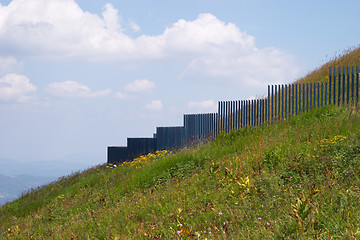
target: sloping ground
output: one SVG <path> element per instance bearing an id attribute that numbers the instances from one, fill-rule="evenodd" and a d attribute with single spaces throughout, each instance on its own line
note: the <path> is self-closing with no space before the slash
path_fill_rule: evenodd
<path id="1" fill-rule="evenodd" d="M 360 119 L 358 112 L 348 109 L 329 106 L 300 115 L 280 124 L 236 131 L 218 137 L 215 142 L 204 145 L 198 149 L 185 150 L 175 155 L 163 152 L 140 158 L 134 162 L 119 166 L 102 166 L 65 178 L 58 182 L 33 192 L 14 202 L 0 208 L 0 238 L 24 239 L 28 238 L 41 239 L 193 239 L 276 239 L 350 237 L 359 239 L 360 211 Z"/>
<path id="2" fill-rule="evenodd" d="M 0 208 L 0 239 L 183 239 L 327 239 L 346 238 L 360 239 L 360 151 L 360 121 L 359 110 L 330 106 L 320 109 L 316 109 L 276 125 L 247 129 L 243 129 L 219 136 L 213 143 L 205 144 L 195 149 L 186 149 L 176 154 L 161 152 L 138 158 L 136 161 L 119 166 L 101 166 L 64 178 L 59 181 L 26 194 L 21 198 Z M 335 59 L 299 81 L 306 82 L 325 81 L 328 74 L 328 67 L 359 65 L 360 49 L 355 49 L 349 53 Z"/>
<path id="3" fill-rule="evenodd" d="M 328 62 L 317 69 L 308 74 L 304 77 L 295 82 L 297 83 L 308 83 L 325 82 L 329 80 L 329 67 L 335 68 L 342 67 L 350 67 L 354 66 L 355 67 L 360 65 L 360 47 L 358 47 L 358 48 L 346 50 L 341 54 L 337 56 L 333 57 L 333 59 Z"/>

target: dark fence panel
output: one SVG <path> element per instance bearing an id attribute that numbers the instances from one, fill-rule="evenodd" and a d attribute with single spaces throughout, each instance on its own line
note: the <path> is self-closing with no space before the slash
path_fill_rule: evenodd
<path id="1" fill-rule="evenodd" d="M 133 160 L 129 158 L 128 148 L 127 147 L 109 146 L 107 150 L 107 162 L 110 163 L 114 164 L 117 163 L 121 163 L 123 162 Z"/>
<path id="2" fill-rule="evenodd" d="M 214 113 L 206 113 L 202 114 L 184 114 L 184 145 L 190 145 L 199 141 L 202 141 L 209 138 L 212 139 L 217 135 L 218 129 L 222 127 L 222 123 L 218 124 L 219 121 L 218 114 Z M 225 106 L 219 103 L 219 111 L 223 112 L 227 111 Z M 230 121 L 229 119 L 226 120 Z"/>
<path id="3" fill-rule="evenodd" d="M 156 133 L 157 139 L 157 150 L 170 150 L 180 148 L 184 145 L 184 127 L 180 126 L 176 127 L 157 127 Z"/>
<path id="4" fill-rule="evenodd" d="M 151 152 L 155 152 L 157 148 L 156 144 L 157 140 L 153 138 L 128 138 L 127 141 L 127 146 L 129 154 L 129 158 L 135 158 L 141 155 L 143 155 L 147 154 Z"/>

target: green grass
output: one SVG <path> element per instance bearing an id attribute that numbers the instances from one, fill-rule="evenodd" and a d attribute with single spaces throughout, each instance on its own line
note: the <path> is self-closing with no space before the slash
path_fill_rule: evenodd
<path id="1" fill-rule="evenodd" d="M 307 83 L 328 82 L 329 80 L 329 67 L 335 68 L 342 67 L 350 67 L 355 66 L 353 67 L 359 66 L 360 60 L 360 47 L 355 47 L 357 48 L 350 48 L 336 55 L 329 61 L 317 69 L 311 72 L 302 78 L 295 82 L 296 83 Z"/>
<path id="2" fill-rule="evenodd" d="M 221 134 L 214 142 L 203 145 L 195 149 L 183 150 L 176 154 L 165 154 L 143 158 L 135 163 L 110 168 L 104 165 L 64 178 L 57 182 L 33 191 L 19 199 L 0 208 L 0 238 L 19 239 L 199 239 L 341 239 L 360 238 L 360 148 L 360 116 L 355 109 L 328 106 L 322 109 L 316 109 L 276 125 L 242 129 L 228 134 Z"/>
<path id="3" fill-rule="evenodd" d="M 103 165 L 62 178 L 58 181 L 26 193 L 19 199 L 0 207 L 0 239 L 360 239 L 360 153 L 360 120 L 359 109 L 329 106 L 296 116 L 281 123 L 253 128 L 246 128 L 219 135 L 215 141 L 189 149 L 184 149 L 174 154 L 162 152 L 138 158 L 134 162 L 115 167 Z M 359 65 L 360 49 L 356 48 L 336 58 L 297 82 L 310 82 L 327 81 L 328 67 Z"/>

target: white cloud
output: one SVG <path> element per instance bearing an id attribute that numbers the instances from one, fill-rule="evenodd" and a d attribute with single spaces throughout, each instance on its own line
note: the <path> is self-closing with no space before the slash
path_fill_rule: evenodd
<path id="1" fill-rule="evenodd" d="M 125 34 L 125 28 L 121 26 L 121 17 L 116 9 L 110 4 L 106 4 L 101 16 L 83 11 L 74 0 L 14 0 L 7 6 L 0 6 L 0 50 L 40 57 L 69 58 L 100 61 L 109 60 L 123 60 L 127 65 L 129 60 L 178 59 L 189 60 L 189 64 L 180 77 L 184 79 L 200 80 L 206 78 L 210 81 L 231 83 L 240 86 L 245 84 L 258 86 L 270 83 L 282 82 L 296 77 L 299 71 L 292 57 L 275 48 L 258 49 L 255 44 L 255 38 L 240 29 L 235 24 L 223 22 L 213 15 L 209 13 L 200 14 L 195 20 L 179 20 L 165 29 L 163 33 L 158 35 L 141 35 L 135 38 Z M 135 32 L 141 29 L 133 20 L 128 20 L 128 24 Z"/>
<path id="2" fill-rule="evenodd" d="M 127 94 L 120 91 L 118 91 L 115 93 L 115 97 L 121 99 L 125 99 L 129 96 Z"/>
<path id="3" fill-rule="evenodd" d="M 148 92 L 155 88 L 155 83 L 150 81 L 146 79 L 139 79 L 127 84 L 124 89 L 125 89 L 125 91 L 133 93 Z"/>
<path id="4" fill-rule="evenodd" d="M 180 78 L 185 79 L 196 79 L 200 81 L 205 78 L 208 83 L 212 81 L 223 84 L 225 83 L 237 86 L 238 87 L 244 86 L 259 87 L 263 87 L 268 84 L 284 83 L 296 77 L 299 72 L 299 69 L 296 65 L 293 57 L 282 52 L 274 48 L 266 48 L 264 49 L 256 49 L 244 55 L 238 54 L 235 56 L 213 56 L 194 59 L 181 74 Z"/>
<path id="5" fill-rule="evenodd" d="M 240 30 L 235 24 L 222 22 L 213 15 L 208 13 L 206 14 L 201 14 L 193 21 L 188 21 L 181 19 L 170 27 L 166 29 L 164 33 L 158 37 L 164 39 L 165 46 L 170 50 L 176 50 L 181 53 L 185 51 L 199 53 L 210 53 L 223 54 L 227 55 L 232 52 L 231 49 L 224 49 L 224 46 L 231 46 L 246 52 L 254 48 L 254 37 L 240 31 Z"/>
<path id="6" fill-rule="evenodd" d="M 111 4 L 107 3 L 105 6 L 105 9 L 103 13 L 102 13 L 105 26 L 105 28 L 111 32 L 121 31 L 122 30 L 119 22 L 119 17 L 118 12 Z"/>
<path id="7" fill-rule="evenodd" d="M 8 74 L 0 78 L 0 100 L 13 102 L 17 102 L 21 103 L 31 101 L 34 97 L 30 94 L 36 91 L 36 87 L 32 84 L 31 84 L 29 79 L 26 76 L 22 75 L 15 74 L 11 73 L 13 74 Z"/>
<path id="8" fill-rule="evenodd" d="M 129 26 L 132 31 L 136 33 L 137 32 L 141 31 L 141 27 L 132 20 L 129 20 Z"/>
<path id="9" fill-rule="evenodd" d="M 198 102 L 192 101 L 188 102 L 187 107 L 189 111 L 199 113 L 212 113 L 217 111 L 217 102 L 216 104 L 214 100 L 206 100 Z"/>
<path id="10" fill-rule="evenodd" d="M 146 109 L 151 112 L 158 112 L 162 110 L 163 108 L 162 102 L 159 100 L 153 100 L 153 101 L 145 106 Z"/>
<path id="11" fill-rule="evenodd" d="M 12 57 L 0 57 L 0 75 L 7 73 L 12 73 L 18 71 L 22 66 L 22 64 L 17 61 L 16 58 Z"/>
<path id="12" fill-rule="evenodd" d="M 74 0 L 34 0 L 30 1 L 26 0 L 13 0 L 6 6 L 0 6 L 0 49 L 6 50 L 10 49 L 17 53 L 46 57 L 63 58 L 92 58 L 96 59 L 101 56 L 108 56 L 114 54 L 125 54 L 133 49 L 133 44 L 131 39 L 122 33 L 117 12 L 110 4 L 106 4 L 102 16 L 85 12 L 80 8 Z"/>
<path id="13" fill-rule="evenodd" d="M 109 89 L 102 90 L 93 92 L 88 86 L 75 81 L 65 81 L 63 82 L 56 82 L 51 84 L 47 86 L 46 90 L 51 94 L 55 96 L 62 97 L 78 97 L 85 98 L 102 97 L 107 96 L 113 92 Z"/>

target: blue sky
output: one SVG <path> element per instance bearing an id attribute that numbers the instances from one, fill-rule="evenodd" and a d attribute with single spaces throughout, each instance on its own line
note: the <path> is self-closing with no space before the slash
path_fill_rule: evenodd
<path id="1" fill-rule="evenodd" d="M 215 112 L 218 100 L 248 99 L 265 95 L 268 83 L 292 83 L 346 48 L 359 46 L 360 32 L 357 28 L 360 2 L 323 0 L 311 1 L 275 1 L 187 0 L 183 1 L 97 0 L 0 0 L 0 157 L 21 161 L 51 161 L 77 155 L 79 162 L 102 163 L 106 161 L 106 147 L 110 145 L 125 145 L 127 137 L 151 137 L 157 126 L 181 126 L 183 113 Z"/>

